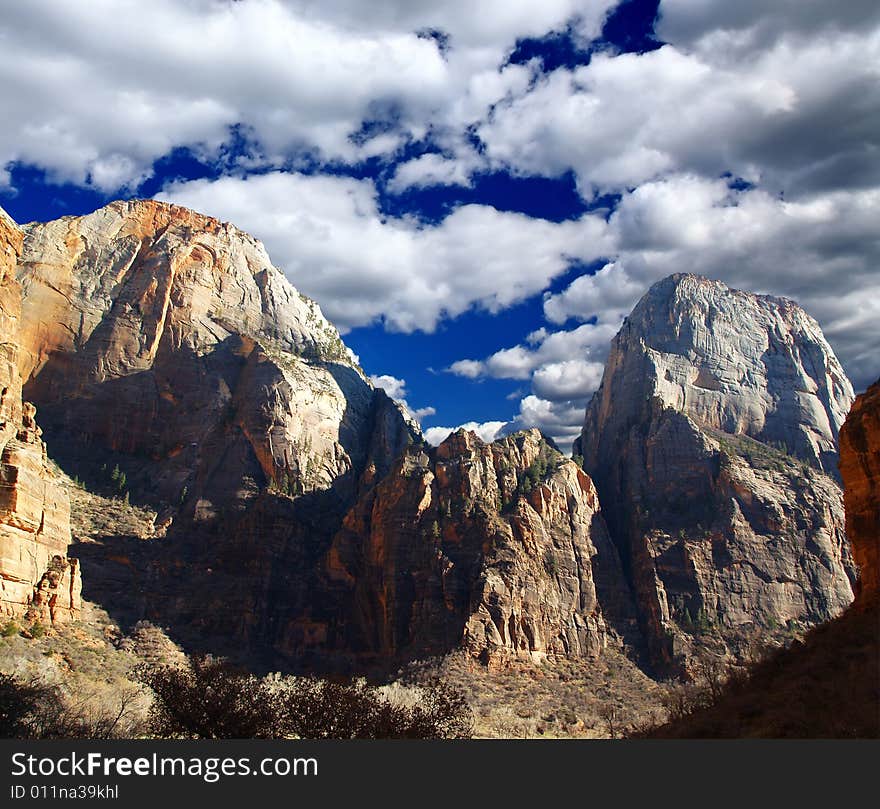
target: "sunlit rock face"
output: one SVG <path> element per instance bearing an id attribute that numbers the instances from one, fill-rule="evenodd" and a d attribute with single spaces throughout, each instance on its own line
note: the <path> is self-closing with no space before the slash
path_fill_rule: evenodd
<path id="1" fill-rule="evenodd" d="M 583 471 L 532 431 L 485 443 L 469 432 L 454 433 L 438 448 L 429 448 L 403 409 L 371 385 L 316 304 L 300 294 L 272 264 L 261 243 L 232 226 L 182 208 L 150 201 L 116 202 L 88 216 L 17 227 L 3 220 L 2 328 L 13 337 L 3 342 L 3 540 L 4 602 L 48 616 L 76 615 L 79 569 L 68 557 L 67 497 L 54 483 L 30 400 L 36 403 L 54 457 L 96 485 L 113 485 L 159 510 L 153 537 L 146 540 L 77 544 L 90 594 L 125 620 L 152 619 L 193 647 L 258 655 L 284 665 L 349 665 L 464 649 L 493 666 L 515 659 L 591 658 L 612 643 L 647 647 L 656 668 L 685 666 L 698 637 L 710 636 L 735 655 L 751 630 L 771 632 L 830 618 L 851 601 L 854 571 L 844 533 L 841 491 L 835 478 L 838 430 L 852 401 L 852 389 L 816 324 L 793 303 L 737 292 L 705 279 L 679 275 L 657 284 L 636 308 L 613 344 L 602 386 L 590 404 L 577 450 L 585 457 Z M 21 563 L 33 545 L 42 553 L 25 576 Z"/>
<path id="2" fill-rule="evenodd" d="M 19 364 L 29 393 L 55 425 L 63 425 L 66 433 L 123 453 L 149 457 L 155 494 L 173 502 L 184 488 L 197 499 L 196 508 L 207 515 L 222 498 L 234 497 L 244 478 L 298 492 L 335 487 L 354 489 L 353 481 L 366 463 L 375 408 L 391 406 L 363 377 L 337 333 L 314 302 L 301 295 L 272 264 L 261 243 L 232 226 L 179 207 L 148 201 L 115 202 L 91 215 L 26 226 L 18 273 L 23 289 L 23 321 Z M 244 474 L 223 469 L 220 455 L 236 457 Z M 398 416 L 401 436 L 409 430 Z"/>
<path id="3" fill-rule="evenodd" d="M 635 590 L 641 622 L 656 666 L 674 668 L 691 653 L 695 635 L 712 634 L 734 652 L 748 633 L 822 621 L 839 613 L 852 599 L 853 568 L 844 530 L 842 493 L 836 478 L 838 431 L 853 401 L 852 387 L 815 321 L 791 301 L 741 292 L 698 276 L 675 275 L 658 282 L 639 302 L 614 339 L 601 386 L 588 407 L 582 434 L 575 447 L 596 484 L 612 535 L 622 552 Z"/>
<path id="4" fill-rule="evenodd" d="M 478 658 L 496 667 L 512 659 L 542 660 L 548 657 L 588 658 L 598 656 L 609 643 L 619 644 L 636 627 L 630 597 L 615 548 L 608 536 L 593 483 L 579 467 L 548 445 L 537 430 L 518 433 L 488 444 L 464 429 L 449 436 L 439 447 L 413 446 L 383 481 L 349 513 L 328 557 L 328 573 L 351 593 L 352 643 L 382 655 L 436 653 L 462 645 Z"/>
<path id="5" fill-rule="evenodd" d="M 153 593 L 136 597 L 144 614 L 187 622 L 191 630 L 240 638 L 269 649 L 298 634 L 290 625 L 309 611 L 318 561 L 343 517 L 360 493 L 380 480 L 418 432 L 398 405 L 370 384 L 317 304 L 300 294 L 272 264 L 261 243 L 236 227 L 179 207 L 150 201 L 115 202 L 91 214 L 23 227 L 17 273 L 21 287 L 22 313 L 17 364 L 28 396 L 39 404 L 54 453 L 90 473 L 92 482 L 117 465 L 129 490 L 161 511 L 156 534 L 167 534 L 168 547 L 147 552 L 139 586 Z"/>
<path id="6" fill-rule="evenodd" d="M 21 312 L 21 288 L 15 278 L 15 268 L 22 245 L 22 232 L 0 208 L 0 620 L 26 618 L 47 625 L 75 619 L 79 615 L 81 582 L 77 560 L 67 557 L 71 537 L 67 494 L 47 460 L 45 446 L 35 419 L 36 407 L 22 400 L 22 381 L 19 371 Z"/>

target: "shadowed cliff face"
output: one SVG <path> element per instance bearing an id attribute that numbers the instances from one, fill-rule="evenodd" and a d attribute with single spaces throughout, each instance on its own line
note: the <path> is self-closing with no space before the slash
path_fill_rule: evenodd
<path id="1" fill-rule="evenodd" d="M 773 652 L 748 670 L 748 676 L 732 678 L 711 705 L 648 731 L 647 736 L 658 738 L 842 738 L 877 738 L 880 734 L 880 678 L 876 675 L 880 653 L 880 580 L 878 562 L 880 536 L 880 381 L 856 399 L 840 431 L 840 470 L 843 478 L 847 534 L 859 572 L 855 602 L 838 617 L 812 629 L 801 642 Z"/>
<path id="2" fill-rule="evenodd" d="M 492 666 L 513 658 L 539 660 L 547 656 L 589 657 L 598 655 L 607 644 L 634 639 L 635 617 L 616 551 L 608 536 L 593 483 L 573 462 L 565 459 L 533 430 L 485 444 L 473 433 L 459 430 L 437 448 L 412 447 L 384 480 L 353 508 L 335 539 L 328 559 L 328 574 L 350 595 L 351 644 L 384 656 L 433 654 L 461 645 Z"/>
<path id="3" fill-rule="evenodd" d="M 35 419 L 36 410 L 32 404 L 22 401 L 22 380 L 18 370 L 21 317 L 21 289 L 15 278 L 15 267 L 22 243 L 21 231 L 0 208 L 0 617 L 27 618 L 45 623 L 63 622 L 75 618 L 79 612 L 81 583 L 77 561 L 66 557 L 70 541 L 69 506 L 67 495 L 47 463 L 45 446 Z"/>
<path id="4" fill-rule="evenodd" d="M 880 600 L 880 379 L 856 399 L 840 433 L 840 469 L 844 484 L 844 497 L 846 508 L 846 528 L 855 561 L 859 568 L 858 596 L 857 601 L 861 603 Z"/>
<path id="5" fill-rule="evenodd" d="M 690 653 L 696 630 L 714 629 L 732 653 L 746 632 L 820 622 L 838 614 L 852 599 L 853 568 L 845 536 L 842 492 L 830 472 L 835 471 L 838 429 L 852 401 L 851 387 L 816 323 L 791 302 L 732 291 L 720 283 L 692 276 L 673 276 L 656 284 L 636 307 L 613 342 L 602 383 L 587 410 L 583 432 L 574 452 L 583 453 L 585 470 L 594 478 L 613 536 L 625 558 L 636 594 L 641 622 L 656 666 L 675 669 Z"/>

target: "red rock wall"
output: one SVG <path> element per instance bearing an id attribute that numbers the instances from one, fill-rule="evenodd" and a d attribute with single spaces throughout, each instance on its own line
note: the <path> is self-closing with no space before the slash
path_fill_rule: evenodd
<path id="1" fill-rule="evenodd" d="M 629 597 L 615 550 L 607 534 L 592 481 L 577 466 L 546 445 L 534 429 L 487 445 L 470 432 L 456 432 L 436 449 L 412 447 L 393 471 L 350 512 L 327 558 L 328 575 L 351 588 L 353 600 L 350 645 L 381 656 L 435 654 L 460 646 L 493 667 L 515 658 L 537 661 L 547 657 L 592 658 L 635 626 L 634 614 L 625 615 Z"/>
<path id="2" fill-rule="evenodd" d="M 0 211 L 0 618 L 24 618 L 50 624 L 74 619 L 79 612 L 81 583 L 77 561 L 66 557 L 71 539 L 68 495 L 47 463 L 46 450 L 35 421 L 36 408 L 21 398 L 22 381 L 18 369 L 21 310 L 21 289 L 15 278 L 16 259 L 21 249 L 21 233 L 5 215 Z"/>
<path id="3" fill-rule="evenodd" d="M 840 469 L 843 480 L 847 535 L 851 543 L 853 556 L 861 571 L 856 598 L 860 601 L 880 595 L 880 379 L 856 399 L 840 433 Z"/>

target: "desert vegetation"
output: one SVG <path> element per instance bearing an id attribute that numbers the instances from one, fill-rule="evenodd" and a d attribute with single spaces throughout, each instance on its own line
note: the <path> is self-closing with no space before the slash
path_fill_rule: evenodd
<path id="1" fill-rule="evenodd" d="M 61 684 L 53 685 L 40 678 L 0 674 L 0 738 L 162 738 L 166 739 L 281 738 L 386 738 L 431 739 L 470 738 L 473 731 L 473 715 L 462 695 L 442 681 L 420 686 L 415 700 L 397 701 L 390 694 L 362 680 L 338 683 L 311 677 L 256 676 L 224 659 L 201 656 L 173 664 L 143 663 L 131 671 L 129 686 L 100 694 L 78 693 Z"/>
<path id="2" fill-rule="evenodd" d="M 150 665 L 142 667 L 134 674 L 155 696 L 149 712 L 148 729 L 150 735 L 162 738 L 384 738 L 434 739 L 469 738 L 472 734 L 472 714 L 462 695 L 445 683 L 436 681 L 421 687 L 418 702 L 413 704 L 397 702 L 364 680 L 336 682 L 310 677 L 256 676 L 221 659 L 202 656 L 188 660 L 184 666 Z"/>

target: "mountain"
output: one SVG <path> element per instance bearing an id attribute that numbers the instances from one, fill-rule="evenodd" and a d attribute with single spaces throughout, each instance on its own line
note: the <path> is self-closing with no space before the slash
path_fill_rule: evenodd
<path id="1" fill-rule="evenodd" d="M 128 625 L 147 617 L 193 646 L 253 654 L 292 665 L 348 667 L 355 660 L 384 660 L 465 646 L 487 661 L 552 654 L 588 658 L 637 631 L 627 588 L 590 479 L 532 431 L 487 446 L 471 435 L 455 434 L 437 449 L 428 446 L 400 407 L 371 385 L 316 304 L 298 293 L 272 264 L 261 243 L 232 226 L 179 207 L 148 201 L 115 202 L 88 216 L 24 226 L 18 273 L 23 290 L 19 364 L 27 395 L 39 404 L 54 456 L 89 485 L 131 495 L 160 511 L 149 540 L 82 542 L 76 547 L 86 566 L 86 591 Z M 607 591 L 608 618 L 599 604 Z"/>
<path id="2" fill-rule="evenodd" d="M 7 618 L 27 617 L 42 624 L 61 623 L 77 618 L 79 611 L 81 580 L 77 560 L 68 558 L 68 547 L 71 540 L 69 503 L 66 491 L 58 484 L 58 477 L 48 462 L 46 448 L 35 420 L 36 408 L 22 399 L 22 380 L 18 366 L 20 357 L 18 335 L 22 319 L 21 287 L 16 280 L 15 271 L 23 240 L 22 232 L 0 208 L 0 616 Z"/>
<path id="3" fill-rule="evenodd" d="M 178 207 L 149 201 L 115 202 L 88 216 L 26 226 L 18 273 L 23 288 L 19 364 L 27 396 L 38 402 L 51 429 L 85 445 L 97 445 L 136 459 L 128 477 L 158 500 L 178 504 L 197 522 L 211 521 L 217 510 L 241 511 L 268 484 L 302 494 L 332 491 L 342 503 L 352 499 L 362 474 L 372 463 L 381 475 L 402 446 L 415 435 L 397 406 L 370 385 L 317 305 L 297 292 L 273 265 L 261 243 L 232 226 Z"/>
<path id="4" fill-rule="evenodd" d="M 386 473 L 404 447 L 420 437 L 399 406 L 373 388 L 317 305 L 297 292 L 274 266 L 260 243 L 234 227 L 179 207 L 148 201 L 115 202 L 87 216 L 26 225 L 18 267 L 22 308 L 18 363 L 27 397 L 39 404 L 53 455 L 90 485 L 129 493 L 159 510 L 154 542 L 125 550 L 138 560 L 135 580 L 119 569 L 85 583 L 87 593 L 111 597 L 116 611 L 132 620 L 149 616 L 201 639 L 215 637 L 224 645 L 273 650 L 297 645 L 297 627 L 316 606 L 320 560 L 348 507 Z M 120 549 L 79 546 L 83 559 L 107 571 L 107 556 L 120 556 Z"/>
<path id="5" fill-rule="evenodd" d="M 485 444 L 473 433 L 460 429 L 438 447 L 414 446 L 408 449 L 385 479 L 358 503 L 335 538 L 329 558 L 330 575 L 347 586 L 353 600 L 349 613 L 358 633 L 356 641 L 388 658 L 405 651 L 419 655 L 438 654 L 460 645 L 494 668 L 515 657 L 538 662 L 548 656 L 595 658 L 609 643 L 616 644 L 636 632 L 634 611 L 615 547 L 609 539 L 593 483 L 577 465 L 554 449 L 533 429 Z"/>
<path id="6" fill-rule="evenodd" d="M 9 604 L 76 615 L 80 569 L 68 556 L 67 504 L 34 421 L 34 401 L 52 458 L 94 492 L 155 510 L 156 519 L 136 535 L 88 530 L 74 538 L 87 598 L 102 605 L 122 627 L 151 620 L 184 646 L 292 669 L 350 670 L 463 649 L 495 669 L 516 660 L 593 659 L 609 646 L 648 655 L 657 672 L 680 671 L 703 646 L 736 656 L 757 629 L 780 637 L 838 614 L 852 599 L 853 564 L 849 554 L 836 466 L 838 429 L 852 400 L 852 388 L 815 322 L 789 301 L 751 295 L 693 276 L 673 276 L 652 287 L 615 338 L 601 387 L 588 407 L 579 447 L 583 470 L 534 430 L 486 442 L 462 430 L 431 448 L 401 406 L 371 384 L 317 304 L 300 294 L 272 264 L 262 244 L 231 225 L 177 206 L 137 200 L 113 203 L 91 214 L 18 227 L 3 218 L 4 408 L 2 571 Z"/>
<path id="7" fill-rule="evenodd" d="M 734 738 L 753 737 L 776 738 L 880 738 L 880 678 L 877 670 L 880 659 L 880 584 L 877 563 L 880 540 L 880 379 L 856 399 L 840 431 L 840 470 L 843 478 L 847 531 L 860 572 L 858 595 L 854 603 L 840 616 L 811 630 L 801 641 L 776 651 L 750 667 L 747 676 L 734 676 L 708 705 L 652 729 L 644 735 L 656 738 Z"/>
<path id="8" fill-rule="evenodd" d="M 619 547 L 633 585 L 643 630 L 655 667 L 675 671 L 694 652 L 695 640 L 710 629 L 726 653 L 737 654 L 755 631 L 763 633 L 825 621 L 842 611 L 852 600 L 855 574 L 845 534 L 842 495 L 836 475 L 838 430 L 853 400 L 852 388 L 816 322 L 791 301 L 732 290 L 722 283 L 691 275 L 674 275 L 655 284 L 636 306 L 613 341 L 601 386 L 590 402 L 575 452 L 583 456 L 584 469 L 595 481 L 612 537 Z"/>

